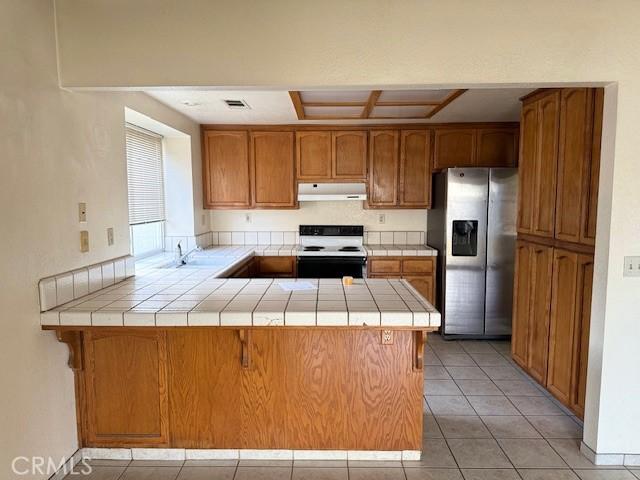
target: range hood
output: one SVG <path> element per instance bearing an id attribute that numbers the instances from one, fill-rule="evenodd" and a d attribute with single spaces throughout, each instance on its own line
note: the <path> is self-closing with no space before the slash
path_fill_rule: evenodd
<path id="1" fill-rule="evenodd" d="M 366 200 L 366 185 L 363 183 L 300 183 L 298 186 L 298 201 L 333 201 L 356 200 Z"/>

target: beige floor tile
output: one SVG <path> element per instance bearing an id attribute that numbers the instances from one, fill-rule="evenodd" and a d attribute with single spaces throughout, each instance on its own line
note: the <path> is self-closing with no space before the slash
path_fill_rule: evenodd
<path id="1" fill-rule="evenodd" d="M 64 480 L 75 480 L 79 479 L 86 480 L 115 480 L 119 479 L 126 468 L 126 466 L 91 466 L 91 472 L 85 475 L 87 468 L 85 465 L 77 465 L 74 470 L 74 472 L 69 473 Z"/>
<path id="2" fill-rule="evenodd" d="M 475 341 L 472 340 L 468 341 L 463 341 L 459 342 L 462 349 L 468 353 L 496 353 L 496 351 L 491 344 L 485 341 Z"/>
<path id="3" fill-rule="evenodd" d="M 237 466 L 238 462 L 237 460 L 228 460 L 221 459 L 217 460 L 189 460 L 185 461 L 184 466 L 187 467 L 191 466 L 208 467 L 233 467 Z"/>
<path id="4" fill-rule="evenodd" d="M 495 438 L 541 438 L 541 436 L 529 422 L 523 416 L 482 416 L 482 420 Z"/>
<path id="5" fill-rule="evenodd" d="M 471 356 L 465 353 L 437 353 L 438 356 L 443 365 L 448 366 L 477 366 Z"/>
<path id="6" fill-rule="evenodd" d="M 490 433 L 485 426 L 479 417 L 475 416 L 438 416 L 436 419 L 445 438 L 464 438 L 468 439 L 473 438 L 492 438 Z"/>
<path id="7" fill-rule="evenodd" d="M 424 358 L 424 365 L 427 366 L 440 366 L 443 364 L 442 363 L 435 353 L 431 350 L 427 351 L 425 347 Z"/>
<path id="8" fill-rule="evenodd" d="M 322 468 L 299 467 L 294 467 L 293 470 L 292 480 L 348 480 L 349 476 L 347 467 L 336 468 L 334 467 Z"/>
<path id="9" fill-rule="evenodd" d="M 407 480 L 464 480 L 459 469 L 455 468 L 446 469 L 436 468 L 418 467 L 420 468 L 409 468 L 405 469 L 405 472 Z"/>
<path id="10" fill-rule="evenodd" d="M 578 480 L 578 477 L 571 470 L 565 469 L 521 469 L 519 472 L 523 480 Z"/>
<path id="11" fill-rule="evenodd" d="M 250 466 L 238 466 L 234 480 L 290 480 L 292 469 L 291 467 L 272 467 Z"/>
<path id="12" fill-rule="evenodd" d="M 549 439 L 548 442 L 552 447 L 572 469 L 622 469 L 625 467 L 619 466 L 599 466 L 594 464 L 580 452 L 581 439 Z"/>
<path id="13" fill-rule="evenodd" d="M 477 415 L 465 397 L 461 395 L 457 396 L 435 396 L 427 395 L 426 398 L 428 404 L 431 410 L 434 415 Z"/>
<path id="14" fill-rule="evenodd" d="M 402 468 L 349 468 L 349 480 L 405 480 L 404 471 Z"/>
<path id="15" fill-rule="evenodd" d="M 509 354 L 510 356 L 511 350 L 511 342 L 509 341 L 492 341 L 488 343 L 497 351 L 504 354 Z"/>
<path id="16" fill-rule="evenodd" d="M 91 466 L 128 466 L 131 460 L 120 460 L 98 459 L 92 459 L 92 460 L 84 462 Z"/>
<path id="17" fill-rule="evenodd" d="M 465 480 L 520 480 L 520 477 L 515 469 L 463 469 L 462 471 Z"/>
<path id="18" fill-rule="evenodd" d="M 459 342 L 452 341 L 448 342 L 447 341 L 440 343 L 436 343 L 431 345 L 433 349 L 438 355 L 443 354 L 466 353 Z"/>
<path id="19" fill-rule="evenodd" d="M 633 474 L 639 479 L 640 479 L 640 468 L 632 468 L 628 470 Z"/>
<path id="20" fill-rule="evenodd" d="M 526 416 L 527 420 L 546 438 L 571 438 L 575 439 L 582 438 L 582 428 L 568 416 Z"/>
<path id="21" fill-rule="evenodd" d="M 423 439 L 434 438 L 443 438 L 443 435 L 436 421 L 434 416 L 430 414 L 423 416 Z"/>
<path id="22" fill-rule="evenodd" d="M 167 466 L 182 466 L 185 462 L 182 460 L 134 460 L 130 462 L 129 466 L 133 467 L 134 466 L 160 467 Z"/>
<path id="23" fill-rule="evenodd" d="M 564 415 L 564 412 L 549 399 L 545 397 L 510 396 L 509 399 L 523 415 Z"/>
<path id="24" fill-rule="evenodd" d="M 222 467 L 200 466 L 184 466 L 178 475 L 177 480 L 233 480 L 236 469 L 236 467 Z"/>
<path id="25" fill-rule="evenodd" d="M 504 468 L 511 468 L 512 466 L 496 441 L 492 439 L 449 439 L 447 442 L 452 452 L 457 463 L 460 468 L 493 468 L 497 469 Z"/>
<path id="26" fill-rule="evenodd" d="M 426 365 L 424 368 L 424 376 L 425 380 L 447 380 L 452 379 L 447 370 L 444 366 L 434 365 Z"/>
<path id="27" fill-rule="evenodd" d="M 349 460 L 348 463 L 348 467 L 353 468 L 402 468 L 402 461 L 392 461 L 370 460 Z"/>
<path id="28" fill-rule="evenodd" d="M 508 366 L 507 362 L 502 355 L 496 352 L 490 353 L 472 353 L 470 354 L 472 358 L 478 365 L 482 367 L 495 366 Z"/>
<path id="29" fill-rule="evenodd" d="M 497 387 L 491 380 L 456 380 L 457 385 L 462 391 L 464 395 L 501 395 L 502 393 Z"/>
<path id="30" fill-rule="evenodd" d="M 425 395 L 462 395 L 462 393 L 455 382 L 452 380 L 425 380 L 424 387 Z"/>
<path id="31" fill-rule="evenodd" d="M 279 460 L 257 459 L 245 459 L 239 461 L 239 466 L 254 467 L 293 467 L 293 460 Z"/>
<path id="32" fill-rule="evenodd" d="M 446 367 L 449 374 L 454 380 L 486 380 L 489 378 L 481 368 L 477 366 L 460 367 L 450 366 L 451 367 Z"/>
<path id="33" fill-rule="evenodd" d="M 512 366 L 507 365 L 503 366 L 488 366 L 482 367 L 483 370 L 490 379 L 495 380 L 523 380 L 524 378 L 522 374 Z"/>
<path id="34" fill-rule="evenodd" d="M 551 447 L 544 439 L 500 439 L 498 442 L 513 464 L 517 468 L 567 468 L 566 464 L 562 459 Z"/>
<path id="35" fill-rule="evenodd" d="M 422 452 L 421 460 L 417 461 L 407 461 L 403 462 L 405 469 L 410 468 L 428 467 L 437 468 L 456 468 L 457 466 L 452 454 L 445 440 L 443 439 L 423 439 Z"/>
<path id="36" fill-rule="evenodd" d="M 478 415 L 519 415 L 518 411 L 505 396 L 468 396 L 466 398 Z"/>
<path id="37" fill-rule="evenodd" d="M 495 384 L 502 390 L 505 395 L 514 396 L 544 396 L 541 390 L 535 387 L 532 383 L 525 380 L 496 380 Z"/>
<path id="38" fill-rule="evenodd" d="M 119 480 L 175 480 L 181 468 L 177 466 L 129 466 Z"/>
<path id="39" fill-rule="evenodd" d="M 575 472 L 581 480 L 635 480 L 634 475 L 630 472 L 626 470 L 575 470 Z"/>
<path id="40" fill-rule="evenodd" d="M 347 468 L 347 460 L 294 460 L 293 464 L 294 468 Z"/>

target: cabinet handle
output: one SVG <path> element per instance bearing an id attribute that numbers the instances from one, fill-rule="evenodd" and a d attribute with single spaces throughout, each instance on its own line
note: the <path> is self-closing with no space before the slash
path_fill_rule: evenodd
<path id="1" fill-rule="evenodd" d="M 241 365 L 243 369 L 249 369 L 251 364 L 250 352 L 251 346 L 251 330 L 247 329 L 239 329 L 239 335 L 242 349 L 241 354 Z"/>

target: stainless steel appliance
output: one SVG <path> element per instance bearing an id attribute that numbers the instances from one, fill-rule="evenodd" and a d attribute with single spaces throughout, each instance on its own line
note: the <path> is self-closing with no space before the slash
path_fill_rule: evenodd
<path id="1" fill-rule="evenodd" d="M 323 225 L 299 225 L 299 244 L 297 252 L 297 270 L 299 278 L 339 278 L 343 276 L 351 276 L 355 278 L 362 278 L 366 260 L 366 253 L 363 247 L 363 226 Z"/>
<path id="2" fill-rule="evenodd" d="M 427 243 L 439 251 L 437 282 L 438 307 L 442 315 L 442 332 L 444 336 L 454 335 L 472 338 L 509 336 L 511 331 L 512 300 L 516 228 L 517 168 L 452 168 L 435 175 L 433 205 L 427 216 Z"/>

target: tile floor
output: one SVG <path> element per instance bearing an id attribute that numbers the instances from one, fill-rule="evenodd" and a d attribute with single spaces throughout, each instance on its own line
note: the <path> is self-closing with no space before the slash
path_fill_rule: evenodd
<path id="1" fill-rule="evenodd" d="M 509 480 L 640 480 L 640 468 L 597 467 L 580 454 L 579 447 L 582 431 L 581 422 L 529 378 L 509 359 L 509 342 L 465 341 L 445 341 L 436 335 L 429 335 L 425 354 L 425 390 L 423 456 L 420 462 L 272 461 L 240 461 L 134 462 L 95 461 L 91 476 L 71 476 L 66 478 L 93 480 Z"/>

